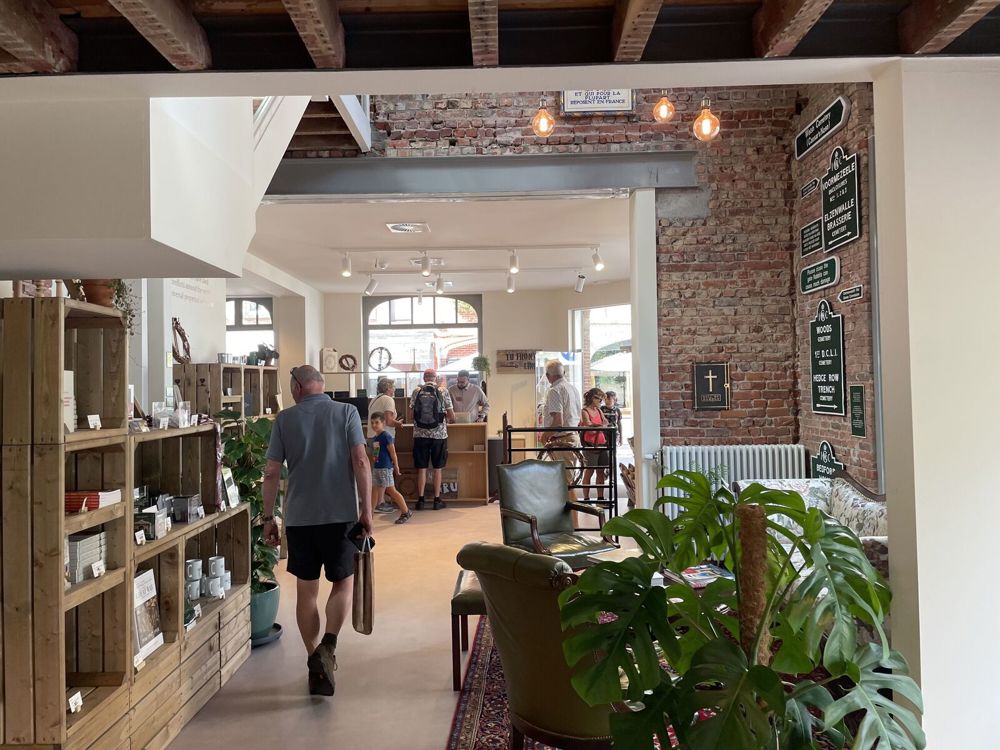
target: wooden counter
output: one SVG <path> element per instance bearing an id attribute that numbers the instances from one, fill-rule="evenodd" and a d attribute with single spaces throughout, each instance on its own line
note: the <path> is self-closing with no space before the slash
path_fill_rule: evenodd
<path id="1" fill-rule="evenodd" d="M 488 501 L 488 457 L 486 448 L 489 431 L 487 423 L 448 424 L 448 462 L 443 474 L 446 484 L 451 477 L 458 482 L 458 497 L 443 495 L 445 501 L 484 504 Z M 396 450 L 403 476 L 396 478 L 397 487 L 407 500 L 413 500 L 417 497 L 415 473 L 413 466 L 413 424 L 409 423 L 396 429 Z"/>

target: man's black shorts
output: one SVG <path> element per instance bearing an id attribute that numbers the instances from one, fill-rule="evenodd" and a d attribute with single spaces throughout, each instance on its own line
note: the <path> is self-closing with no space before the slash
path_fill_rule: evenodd
<path id="1" fill-rule="evenodd" d="M 288 546 L 287 571 L 299 579 L 308 580 L 318 580 L 323 567 L 327 580 L 334 582 L 346 579 L 354 574 L 354 552 L 358 549 L 347 537 L 347 532 L 355 525 L 351 523 L 333 523 L 331 524 L 304 526 L 287 526 L 285 530 Z"/>
<path id="2" fill-rule="evenodd" d="M 442 439 L 415 437 L 413 441 L 413 459 L 415 468 L 420 469 L 432 468 L 439 469 L 446 467 L 448 456 L 448 439 Z"/>

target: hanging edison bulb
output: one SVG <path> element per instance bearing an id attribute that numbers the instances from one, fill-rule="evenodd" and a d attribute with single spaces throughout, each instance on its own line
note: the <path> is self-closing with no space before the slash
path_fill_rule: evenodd
<path id="1" fill-rule="evenodd" d="M 710 109 L 710 100 L 706 98 L 702 100 L 702 111 L 695 120 L 693 126 L 693 132 L 696 138 L 702 141 L 707 142 L 713 140 L 719 135 L 720 129 L 720 119 L 712 113 Z"/>
<path id="2" fill-rule="evenodd" d="M 664 124 L 672 120 L 675 114 L 675 106 L 666 96 L 662 96 L 653 106 L 652 113 L 655 120 L 659 123 Z"/>
<path id="3" fill-rule="evenodd" d="M 544 138 L 548 137 L 554 132 L 555 124 L 555 119 L 544 106 L 544 100 L 540 100 L 539 109 L 531 121 L 531 127 L 536 136 Z"/>

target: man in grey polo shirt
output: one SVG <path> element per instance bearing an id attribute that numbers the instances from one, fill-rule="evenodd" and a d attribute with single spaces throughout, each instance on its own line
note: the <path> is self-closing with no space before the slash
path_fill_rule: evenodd
<path id="1" fill-rule="evenodd" d="M 305 365 L 291 369 L 291 393 L 296 405 L 278 413 L 272 430 L 263 481 L 264 539 L 268 544 L 277 545 L 281 536 L 273 515 L 282 463 L 288 463 L 288 489 L 283 513 L 288 549 L 287 571 L 296 577 L 296 619 L 308 656 L 310 694 L 333 695 L 337 637 L 351 604 L 355 547 L 346 535 L 359 519 L 367 535 L 372 533 L 372 478 L 361 421 L 356 406 L 333 401 L 324 394 L 324 378 L 313 366 Z M 323 633 L 317 602 L 321 568 L 333 586 L 325 607 L 326 623 Z"/>

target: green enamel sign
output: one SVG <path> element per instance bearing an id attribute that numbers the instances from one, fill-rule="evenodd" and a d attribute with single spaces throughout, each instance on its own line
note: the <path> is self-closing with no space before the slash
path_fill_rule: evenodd
<path id="1" fill-rule="evenodd" d="M 810 321 L 810 353 L 812 412 L 817 413 L 845 416 L 845 371 L 842 316 L 834 314 L 828 301 L 824 299 L 819 302 L 816 318 Z"/>
<path id="2" fill-rule="evenodd" d="M 800 271 L 800 291 L 805 295 L 837 284 L 840 277 L 840 261 L 838 257 L 834 256 L 804 268 Z"/>
<path id="3" fill-rule="evenodd" d="M 849 385 L 850 421 L 851 435 L 855 437 L 866 437 L 865 389 L 863 384 Z"/>
<path id="4" fill-rule="evenodd" d="M 858 163 L 857 154 L 847 155 L 842 147 L 837 147 L 832 151 L 829 170 L 822 179 L 823 243 L 825 250 L 829 252 L 858 239 L 861 234 L 861 226 L 859 202 Z"/>
<path id="5" fill-rule="evenodd" d="M 850 102 L 841 95 L 818 116 L 797 134 L 794 145 L 796 160 L 801 159 L 824 141 L 831 135 L 845 125 L 848 120 L 850 109 Z"/>
<path id="6" fill-rule="evenodd" d="M 832 445 L 827 441 L 822 441 L 817 451 L 811 458 L 811 472 L 812 478 L 832 478 L 836 471 L 845 469 L 844 464 L 837 460 Z"/>

